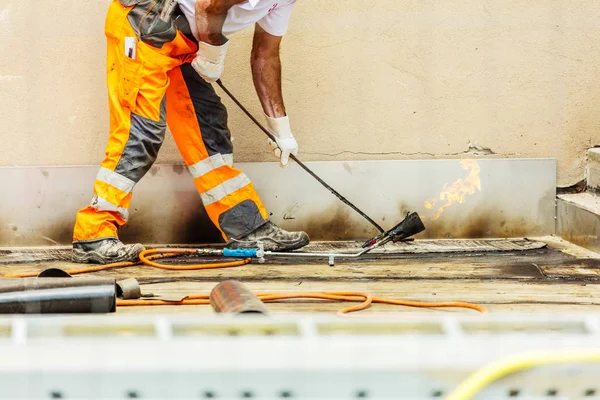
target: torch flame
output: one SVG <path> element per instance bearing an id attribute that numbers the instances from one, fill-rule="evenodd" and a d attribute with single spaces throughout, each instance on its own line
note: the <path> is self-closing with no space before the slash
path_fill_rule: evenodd
<path id="1" fill-rule="evenodd" d="M 469 172 L 465 178 L 459 179 L 450 185 L 446 184 L 439 195 L 440 200 L 445 201 L 445 204 L 438 208 L 437 212 L 430 218 L 433 220 L 437 220 L 446 208 L 456 203 L 462 204 L 465 200 L 466 196 L 474 194 L 476 190 L 481 191 L 481 185 L 479 176 L 480 168 L 476 160 L 472 159 L 465 159 L 460 162 L 461 167 Z M 425 200 L 425 209 L 432 209 L 436 203 L 435 199 Z"/>

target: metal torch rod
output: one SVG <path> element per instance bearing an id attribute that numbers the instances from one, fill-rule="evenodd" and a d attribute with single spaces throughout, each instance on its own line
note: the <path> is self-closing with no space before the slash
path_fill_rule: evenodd
<path id="1" fill-rule="evenodd" d="M 307 253 L 299 252 L 279 252 L 265 251 L 265 256 L 294 257 L 309 257 L 322 258 L 326 257 L 345 258 L 357 258 L 389 242 L 392 238 L 386 238 L 378 242 L 369 247 L 368 247 L 357 253 L 319 253 L 305 252 Z"/>
<path id="2" fill-rule="evenodd" d="M 359 257 L 365 253 L 364 251 L 357 253 L 353 254 L 343 253 L 317 253 L 281 252 L 275 252 L 265 251 L 265 256 L 284 257 L 312 258 L 326 258 L 332 256 L 336 258 L 354 258 Z"/>

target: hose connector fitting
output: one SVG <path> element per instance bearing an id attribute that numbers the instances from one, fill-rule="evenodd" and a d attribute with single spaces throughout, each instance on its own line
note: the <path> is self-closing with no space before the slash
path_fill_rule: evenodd
<path id="1" fill-rule="evenodd" d="M 223 250 L 223 256 L 225 257 L 242 258 L 256 258 L 257 256 L 257 249 L 249 248 L 244 248 L 232 249 L 226 248 L 224 249 Z"/>

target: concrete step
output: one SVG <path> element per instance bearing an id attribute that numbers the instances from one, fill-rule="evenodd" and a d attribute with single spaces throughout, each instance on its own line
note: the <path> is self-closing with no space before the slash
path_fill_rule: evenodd
<path id="1" fill-rule="evenodd" d="M 600 148 L 593 148 L 588 150 L 588 161 L 586 174 L 588 189 L 600 194 Z"/>
<path id="2" fill-rule="evenodd" d="M 556 234 L 565 239 L 571 242 L 596 252 L 600 251 L 600 194 L 589 191 L 584 193 L 559 195 L 557 199 L 557 209 Z M 600 162 L 598 165 L 597 176 L 600 180 Z"/>

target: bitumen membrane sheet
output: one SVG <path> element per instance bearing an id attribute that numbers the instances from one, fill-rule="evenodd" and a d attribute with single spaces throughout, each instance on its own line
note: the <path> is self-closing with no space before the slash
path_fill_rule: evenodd
<path id="1" fill-rule="evenodd" d="M 557 237 L 548 236 L 539 238 L 518 239 L 418 240 L 412 242 L 389 244 L 359 259 L 337 259 L 334 267 L 328 266 L 328 259 L 280 258 L 267 260 L 265 264 L 253 263 L 235 268 L 188 271 L 168 271 L 141 266 L 95 272 L 88 276 L 123 278 L 134 277 L 142 284 L 142 293 L 150 293 L 166 298 L 182 298 L 187 295 L 207 293 L 222 280 L 233 279 L 243 282 L 253 291 L 268 292 L 321 291 L 349 291 L 368 292 L 376 296 L 407 300 L 435 302 L 462 301 L 481 305 L 491 312 L 556 312 L 597 311 L 600 304 L 600 255 L 573 245 Z M 69 262 L 70 249 L 66 247 L 47 247 L 43 248 L 0 248 L 0 275 L 42 271 L 49 268 L 72 269 L 82 265 Z M 338 303 L 309 300 L 292 300 L 284 302 L 267 304 L 270 312 L 332 313 L 346 306 Z M 443 313 L 472 313 L 476 311 L 465 309 L 419 309 L 408 307 L 376 304 L 360 313 L 366 314 L 391 315 L 410 312 Z M 213 313 L 209 305 L 189 306 L 119 307 L 117 313 L 169 313 L 186 312 Z M 361 242 L 316 242 L 301 251 L 351 253 L 359 250 Z M 207 261 L 199 258 L 174 259 L 174 263 L 192 263 Z"/>

